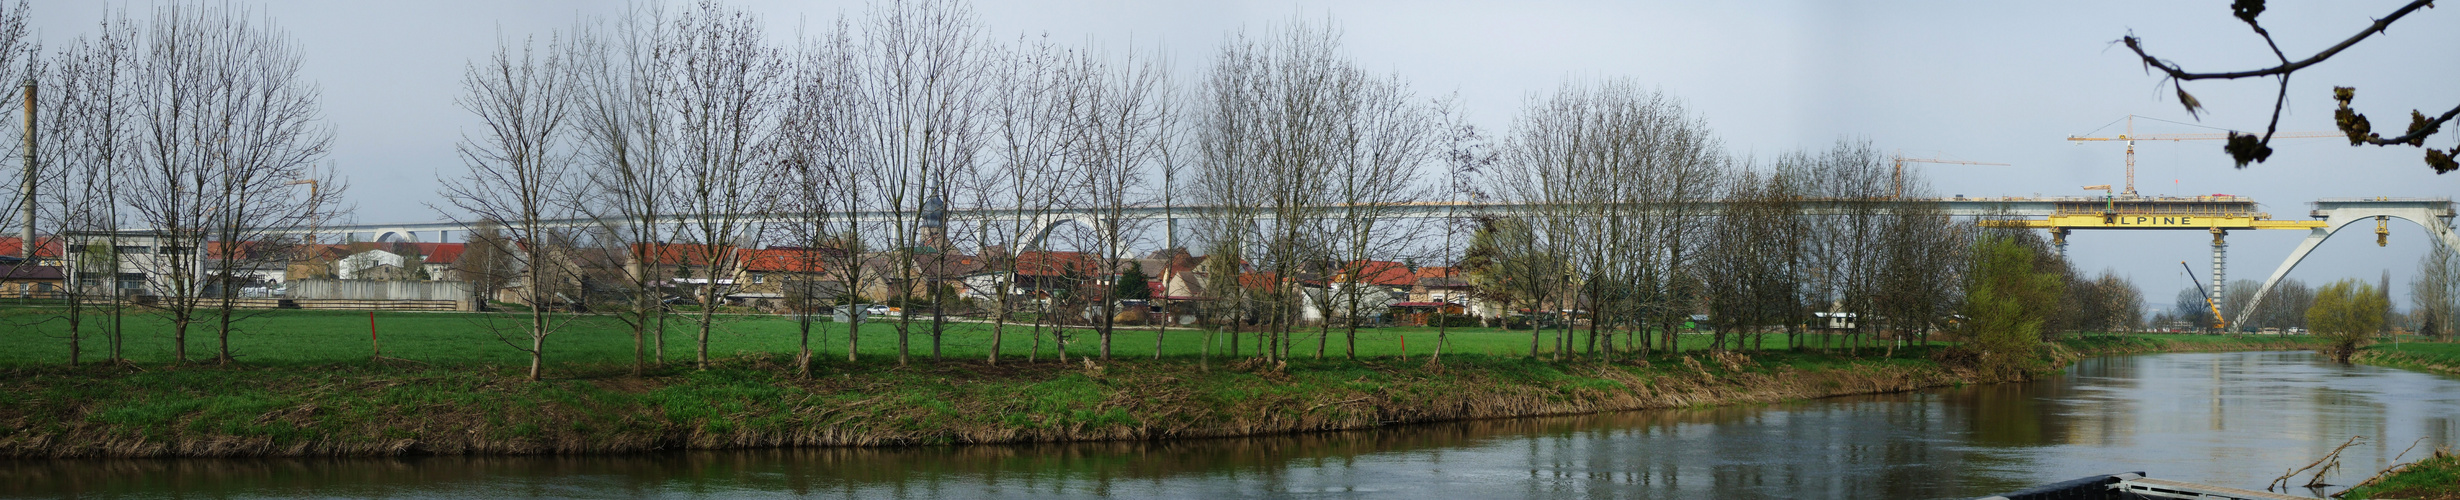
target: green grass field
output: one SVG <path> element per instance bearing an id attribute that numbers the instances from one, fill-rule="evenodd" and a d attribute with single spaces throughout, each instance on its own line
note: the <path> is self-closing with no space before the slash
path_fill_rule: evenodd
<path id="1" fill-rule="evenodd" d="M 2379 343 L 2368 347 L 2368 349 L 2395 352 L 2452 365 L 2460 365 L 2460 343 L 2436 342 L 2403 342 L 2401 343 Z"/>
<path id="2" fill-rule="evenodd" d="M 443 364 L 526 364 L 527 355 L 506 342 L 527 346 L 527 315 L 495 313 L 373 312 L 353 311 L 253 311 L 235 326 L 230 345 L 235 357 L 244 363 L 274 365 L 342 363 L 366 360 L 373 354 L 370 329 L 388 357 Z M 67 328 L 57 308 L 0 306 L 0 351 L 0 365 L 63 364 L 69 355 Z M 631 361 L 633 343 L 629 326 L 612 316 L 558 316 L 561 325 L 545 344 L 549 363 L 619 364 Z M 709 335 L 712 357 L 794 353 L 800 334 L 797 322 L 786 316 L 721 315 Z M 166 363 L 173 358 L 171 325 L 158 314 L 130 314 L 123 319 L 125 357 L 139 363 Z M 1433 328 L 1364 328 L 1358 331 L 1358 355 L 1366 357 L 1427 356 L 1433 349 L 1439 333 Z M 1451 328 L 1446 354 L 1523 355 L 1530 350 L 1531 331 L 1488 328 Z M 976 360 L 987 356 L 993 335 L 990 324 L 951 322 L 941 333 L 942 356 Z M 892 360 L 898 351 L 897 326 L 890 321 L 872 321 L 861 329 L 861 356 Z M 1039 356 L 1052 357 L 1058 347 L 1052 333 L 1065 333 L 1071 357 L 1098 354 L 1097 335 L 1088 328 L 1042 328 Z M 669 316 L 664 328 L 667 360 L 691 360 L 697 332 L 691 317 Z M 1120 328 L 1113 335 L 1113 357 L 1152 357 L 1156 332 L 1150 327 Z M 1175 328 L 1162 333 L 1161 351 L 1164 357 L 1194 357 L 1205 351 L 1206 330 Z M 845 323 L 816 322 L 812 326 L 812 347 L 823 359 L 843 359 L 847 344 Z M 1004 329 L 1002 355 L 1021 358 L 1036 353 L 1034 325 L 1013 323 Z M 215 326 L 209 319 L 190 326 L 189 359 L 211 359 L 216 348 Z M 105 360 L 105 341 L 94 324 L 105 318 L 90 315 L 80 357 L 87 361 Z M 909 323 L 908 347 L 913 356 L 928 357 L 931 345 L 928 322 Z M 1318 329 L 1297 331 L 1297 357 L 1314 356 Z M 1213 333 L 1212 354 L 1229 356 L 1233 341 L 1229 334 Z M 1326 357 L 1341 357 L 1345 349 L 1345 331 L 1335 328 Z M 1252 354 L 1257 348 L 1253 332 L 1242 332 L 1236 342 L 1237 353 Z M 1710 340 L 1708 335 L 1681 335 L 1684 349 L 1703 349 Z M 1551 352 L 1554 331 L 1543 332 L 1542 349 Z M 1783 347 L 1782 335 L 1766 336 L 1767 347 Z M 1585 339 L 1586 331 L 1573 331 L 1576 340 Z"/>

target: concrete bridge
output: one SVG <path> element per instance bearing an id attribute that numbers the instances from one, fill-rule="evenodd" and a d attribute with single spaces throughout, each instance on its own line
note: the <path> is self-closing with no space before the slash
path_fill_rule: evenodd
<path id="1" fill-rule="evenodd" d="M 2040 217 L 2057 213 L 2060 203 L 2071 203 L 2086 198 L 1959 198 L 1902 200 L 1805 200 L 1806 212 L 1834 214 L 1860 210 L 1864 207 L 1916 202 L 1937 203 L 1953 216 L 1976 217 Z M 1543 204 L 1496 202 L 1426 202 L 1418 203 L 1362 205 L 1322 205 L 1302 208 L 1310 212 L 1338 215 L 1354 210 L 1371 210 L 1390 218 L 1435 218 L 1489 216 L 1531 216 L 1552 213 L 1585 213 L 1594 208 Z M 367 236 L 369 241 L 418 242 L 422 233 L 435 233 L 438 241 L 449 240 L 452 232 L 472 230 L 475 221 L 445 221 L 424 222 L 360 223 L 287 228 L 274 233 Z M 1067 208 L 1034 210 L 994 209 L 952 209 L 949 219 L 967 221 L 1034 222 L 1045 232 L 1061 224 L 1076 223 L 1096 228 L 1105 219 L 1114 218 L 1111 208 Z M 1199 205 L 1138 205 L 1116 210 L 1117 219 L 1202 219 L 1235 212 L 1224 207 Z M 1723 208 L 1723 202 L 1705 201 L 1679 204 L 1654 204 L 1648 210 L 1653 212 L 1712 215 Z M 840 215 L 861 222 L 917 222 L 921 212 L 877 210 Z M 601 218 L 561 218 L 542 221 L 541 227 L 566 228 L 621 226 L 629 221 Z M 805 218 L 794 214 L 747 215 L 742 220 L 759 223 L 791 222 Z M 667 216 L 663 222 L 673 225 L 699 216 Z M 1275 217 L 1268 211 L 1254 212 L 1266 221 Z"/>

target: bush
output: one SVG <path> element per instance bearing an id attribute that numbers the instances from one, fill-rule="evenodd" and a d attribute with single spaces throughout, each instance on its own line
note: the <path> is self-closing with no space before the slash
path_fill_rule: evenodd
<path id="1" fill-rule="evenodd" d="M 1429 314 L 1426 326 L 1431 327 L 1475 327 L 1482 326 L 1481 319 L 1475 316 L 1463 314 Z"/>
<path id="2" fill-rule="evenodd" d="M 2005 373 L 2025 370 L 2037 361 L 2043 326 L 2051 318 L 2064 291 L 2064 281 L 2056 270 L 2037 272 L 2034 252 L 2013 238 L 1990 236 L 1977 240 L 1972 262 L 1973 269 L 1967 273 L 1966 298 L 1961 312 L 1968 319 L 1963 324 L 1963 336 L 1970 340 L 1954 349 L 1971 351 L 1954 354 L 1949 358 L 1971 363 L 1971 368 L 1988 373 Z"/>
<path id="3" fill-rule="evenodd" d="M 2344 279 L 2325 286 L 2316 291 L 2314 302 L 2306 313 L 2307 324 L 2317 337 L 2327 341 L 2326 353 L 2337 362 L 2347 363 L 2356 350 L 2382 328 L 2388 304 L 2382 293 L 2372 286 L 2356 279 Z"/>

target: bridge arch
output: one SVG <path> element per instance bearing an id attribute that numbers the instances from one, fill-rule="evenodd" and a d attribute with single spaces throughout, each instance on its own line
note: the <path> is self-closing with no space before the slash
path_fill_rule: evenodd
<path id="1" fill-rule="evenodd" d="M 2396 218 L 2417 224 L 2423 228 L 2445 248 L 2460 250 L 2460 235 L 2455 234 L 2450 224 L 2453 213 L 2449 201 L 2438 204 L 2408 203 L 2383 203 L 2349 202 L 2345 205 L 2324 208 L 2328 202 L 2318 202 L 2319 212 L 2327 212 L 2325 226 L 2311 230 L 2310 234 L 2267 279 L 2257 290 L 2247 306 L 2233 318 L 2232 324 L 2241 324 L 2256 310 L 2271 288 L 2325 240 L 2347 225 L 2379 217 Z"/>
<path id="2" fill-rule="evenodd" d="M 1038 216 L 1032 219 L 1031 223 L 1035 228 L 1033 235 L 1018 251 L 1033 250 L 1047 250 L 1047 239 L 1054 230 L 1065 224 L 1077 224 L 1096 231 L 1111 229 L 1100 219 L 1087 214 L 1049 214 Z M 1112 249 L 1112 254 L 1125 258 L 1133 257 L 1126 254 L 1127 238 L 1120 238 L 1120 242 Z"/>
<path id="3" fill-rule="evenodd" d="M 402 228 L 387 228 L 378 230 L 374 241 L 380 243 L 417 243 L 419 242 L 415 232 Z"/>

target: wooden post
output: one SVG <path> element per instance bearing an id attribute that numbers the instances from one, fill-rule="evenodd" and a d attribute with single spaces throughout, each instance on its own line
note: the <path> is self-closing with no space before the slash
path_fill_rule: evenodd
<path id="1" fill-rule="evenodd" d="M 374 350 L 374 355 L 372 359 L 380 360 L 382 358 L 381 353 L 381 346 L 377 336 L 375 315 L 375 311 L 371 310 L 368 313 L 370 328 L 371 344 Z"/>

